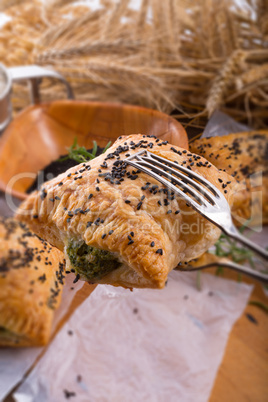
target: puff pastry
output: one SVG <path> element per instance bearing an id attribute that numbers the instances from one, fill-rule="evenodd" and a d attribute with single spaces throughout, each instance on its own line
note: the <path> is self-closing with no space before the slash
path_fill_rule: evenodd
<path id="1" fill-rule="evenodd" d="M 233 216 L 237 218 L 242 217 L 243 221 L 248 220 L 251 225 L 264 223 L 268 223 L 268 130 L 259 130 L 261 131 L 245 132 L 231 134 L 226 136 L 218 137 L 205 138 L 197 140 L 190 144 L 190 151 L 203 156 L 212 163 L 219 169 L 225 171 L 234 177 L 240 183 L 237 187 L 237 193 L 232 208 Z"/>
<path id="2" fill-rule="evenodd" d="M 65 253 L 69 269 L 77 274 L 76 280 L 81 279 L 96 283 L 103 283 L 132 288 L 133 287 L 164 288 L 168 274 L 179 262 L 190 260 L 202 254 L 219 238 L 220 230 L 186 205 L 184 201 L 177 198 L 157 181 L 123 162 L 124 158 L 142 149 L 147 149 L 156 154 L 188 167 L 202 175 L 216 185 L 230 201 L 233 180 L 226 172 L 221 172 L 203 158 L 154 137 L 136 134 L 131 136 L 121 137 L 103 154 L 91 161 L 74 167 L 45 184 L 39 192 L 32 193 L 17 212 L 18 218 L 28 223 L 35 232 Z"/>
<path id="3" fill-rule="evenodd" d="M 37 346 L 46 344 L 49 339 L 54 311 L 60 301 L 63 282 L 65 265 L 62 253 L 35 235 L 23 224 L 12 218 L 0 218 L 0 346 Z"/>

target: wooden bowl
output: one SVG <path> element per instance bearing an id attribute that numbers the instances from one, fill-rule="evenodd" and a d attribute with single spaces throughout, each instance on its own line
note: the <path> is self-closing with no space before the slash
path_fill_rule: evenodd
<path id="1" fill-rule="evenodd" d="M 137 134 L 138 133 L 154 135 L 173 144 L 188 149 L 188 140 L 186 132 L 180 123 L 166 114 L 153 110 L 141 107 L 128 105 L 96 102 L 61 100 L 46 104 L 37 105 L 28 107 L 13 120 L 0 139 L 0 190 L 5 191 L 14 196 L 23 199 L 27 197 L 26 191 L 35 179 L 37 172 L 61 155 L 67 153 L 66 148 L 72 145 L 75 135 L 78 140 L 78 144 L 87 148 L 91 148 L 95 139 L 99 146 L 105 146 L 109 140 L 113 141 L 121 135 Z"/>

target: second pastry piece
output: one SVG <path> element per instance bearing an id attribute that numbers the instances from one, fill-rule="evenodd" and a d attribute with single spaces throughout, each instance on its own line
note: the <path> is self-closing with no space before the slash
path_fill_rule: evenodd
<path id="1" fill-rule="evenodd" d="M 23 224 L 12 218 L 0 218 L 0 346 L 38 346 L 46 344 L 50 337 L 54 313 L 60 302 L 64 279 L 65 263 L 63 253 L 39 238 Z"/>

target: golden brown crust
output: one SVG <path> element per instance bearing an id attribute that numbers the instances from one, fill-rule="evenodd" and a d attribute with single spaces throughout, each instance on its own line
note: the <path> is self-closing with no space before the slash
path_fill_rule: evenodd
<path id="1" fill-rule="evenodd" d="M 58 250 L 36 236 L 23 224 L 12 218 L 0 218 L 0 346 L 37 346 L 46 344 L 49 339 L 54 311 L 60 301 L 63 282 L 64 261 L 63 254 Z"/>
<path id="2" fill-rule="evenodd" d="M 226 136 L 218 137 L 205 138 L 197 140 L 190 144 L 190 150 L 204 157 L 212 163 L 219 169 L 224 170 L 235 178 L 239 183 L 234 203 L 232 207 L 233 216 L 237 218 L 241 217 L 245 220 L 250 220 L 250 224 L 255 224 L 268 223 L 268 130 L 259 130 L 261 131 L 245 132 L 231 134 Z M 262 208 L 262 217 L 260 212 Z"/>
<path id="3" fill-rule="evenodd" d="M 165 284 L 169 272 L 181 261 L 187 261 L 200 255 L 218 239 L 220 230 L 185 205 L 185 202 L 166 192 L 161 184 L 147 175 L 134 169 L 121 161 L 127 156 L 145 148 L 158 155 L 182 164 L 199 173 L 216 185 L 230 201 L 231 187 L 235 182 L 224 172 L 220 172 L 212 165 L 202 158 L 158 139 L 138 134 L 119 138 L 107 152 L 92 161 L 77 166 L 45 184 L 39 193 L 34 191 L 22 205 L 17 214 L 18 218 L 28 223 L 35 232 L 63 251 L 69 239 L 82 240 L 88 245 L 115 253 L 124 265 L 96 282 L 131 287 L 145 287 L 162 288 Z M 222 188 L 219 177 L 222 183 L 228 183 L 226 189 Z"/>

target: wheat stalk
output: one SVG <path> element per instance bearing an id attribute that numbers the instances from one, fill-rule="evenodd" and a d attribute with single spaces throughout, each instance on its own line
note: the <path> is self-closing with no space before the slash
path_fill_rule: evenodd
<path id="1" fill-rule="evenodd" d="M 216 108 L 221 108 L 238 119 L 246 122 L 249 117 L 254 127 L 264 126 L 267 122 L 267 69 L 268 61 L 267 38 L 267 0 L 245 1 L 246 6 L 242 8 L 233 0 L 216 1 L 212 0 L 142 0 L 140 10 L 136 11 L 130 9 L 130 1 L 100 0 L 102 9 L 94 11 L 82 5 L 74 6 L 75 2 L 71 0 L 50 0 L 43 2 L 36 0 L 25 0 L 21 2 L 14 0 L 2 0 L 0 8 L 13 18 L 12 22 L 6 24 L 0 31 L 0 60 L 7 65 L 36 64 L 52 67 L 63 74 L 71 83 L 77 98 L 91 100 L 118 101 L 142 105 L 159 109 L 169 113 L 174 109 L 189 111 L 188 116 L 201 113 L 200 122 L 205 123 L 204 113 L 210 115 Z M 45 80 L 42 86 L 42 96 L 45 101 L 65 96 L 64 86 Z M 13 87 L 13 104 L 15 112 L 26 106 L 28 102 L 27 88 L 24 83 Z M 194 120 L 190 124 L 196 124 Z"/>

